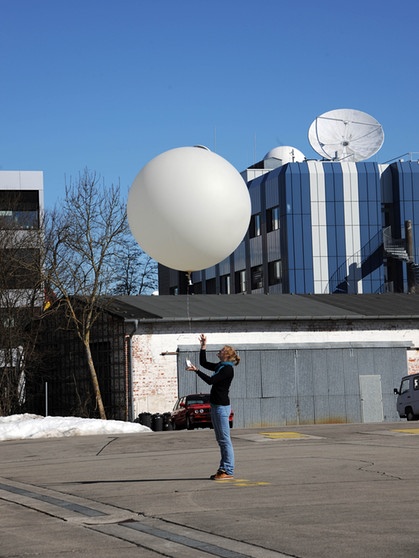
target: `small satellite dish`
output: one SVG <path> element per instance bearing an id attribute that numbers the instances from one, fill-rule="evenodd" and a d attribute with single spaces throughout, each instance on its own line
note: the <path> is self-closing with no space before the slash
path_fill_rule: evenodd
<path id="1" fill-rule="evenodd" d="M 305 161 L 305 157 L 303 153 L 299 150 L 291 146 L 279 146 L 272 149 L 264 156 L 264 160 L 271 159 L 279 159 L 283 165 L 294 162 L 301 162 Z"/>
<path id="2" fill-rule="evenodd" d="M 384 141 L 384 132 L 378 121 L 368 114 L 361 111 L 350 109 L 337 109 L 325 113 L 315 119 L 310 126 L 308 133 L 308 139 L 313 149 L 325 159 L 339 161 L 361 161 L 369 158 L 379 151 Z"/>

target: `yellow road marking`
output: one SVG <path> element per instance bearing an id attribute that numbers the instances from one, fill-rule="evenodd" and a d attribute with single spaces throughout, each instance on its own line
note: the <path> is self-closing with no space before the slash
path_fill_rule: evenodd
<path id="1" fill-rule="evenodd" d="M 419 433 L 419 428 L 413 428 L 409 429 L 396 429 L 392 431 L 397 432 L 409 434 L 413 434 L 418 435 Z"/>
<path id="2" fill-rule="evenodd" d="M 308 437 L 305 435 L 297 432 L 293 432 L 289 431 L 287 432 L 261 432 L 260 434 L 265 437 L 267 438 L 274 439 L 298 439 Z"/>
<path id="3" fill-rule="evenodd" d="M 244 481 L 239 481 L 235 483 L 235 486 L 243 487 L 262 486 L 270 485 L 270 483 L 261 481 L 260 482 Z"/>
<path id="4" fill-rule="evenodd" d="M 216 482 L 221 482 L 229 484 L 234 484 L 234 486 L 244 487 L 259 486 L 269 485 L 270 483 L 262 481 L 252 481 L 245 479 L 216 479 Z"/>

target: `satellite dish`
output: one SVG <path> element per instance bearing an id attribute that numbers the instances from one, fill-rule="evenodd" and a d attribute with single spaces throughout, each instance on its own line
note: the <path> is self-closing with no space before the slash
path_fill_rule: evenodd
<path id="1" fill-rule="evenodd" d="M 350 109 L 337 109 L 325 113 L 315 119 L 310 126 L 308 133 L 308 139 L 313 149 L 325 159 L 340 161 L 361 161 L 369 158 L 379 151 L 384 141 L 384 132 L 378 121 L 368 114 L 361 111 Z"/>
<path id="2" fill-rule="evenodd" d="M 284 164 L 295 162 L 302 162 L 306 159 L 304 155 L 301 151 L 294 147 L 290 146 L 279 146 L 272 149 L 264 156 L 264 160 L 275 158 L 281 160 L 283 166 Z"/>

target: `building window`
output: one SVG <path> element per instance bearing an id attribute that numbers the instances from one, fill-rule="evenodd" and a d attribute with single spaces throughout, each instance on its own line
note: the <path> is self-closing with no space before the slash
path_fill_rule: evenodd
<path id="1" fill-rule="evenodd" d="M 246 274 L 245 270 L 240 270 L 242 271 L 237 271 L 235 274 L 235 292 L 237 293 L 241 293 L 246 292 Z"/>
<path id="2" fill-rule="evenodd" d="M 202 282 L 198 282 L 193 284 L 193 293 L 196 294 L 202 294 Z"/>
<path id="3" fill-rule="evenodd" d="M 262 265 L 259 265 L 252 268 L 251 269 L 251 288 L 252 290 L 259 289 L 263 288 L 263 270 Z"/>
<path id="4" fill-rule="evenodd" d="M 250 238 L 256 237 L 261 235 L 261 215 L 259 212 L 258 214 L 252 215 L 251 218 L 249 228 L 249 234 Z"/>
<path id="5" fill-rule="evenodd" d="M 206 281 L 206 294 L 216 294 L 216 279 L 214 278 L 212 278 Z"/>
<path id="6" fill-rule="evenodd" d="M 18 229 L 39 229 L 39 206 L 38 191 L 22 191 L 4 190 L 0 192 L 0 228 L 5 230 Z"/>
<path id="7" fill-rule="evenodd" d="M 29 249 L 0 249 L 0 262 L 3 270 L 0 282 L 0 288 L 9 289 L 28 289 L 35 288 L 40 283 L 40 251 L 36 249 L 27 248 Z"/>
<path id="8" fill-rule="evenodd" d="M 267 211 L 267 232 L 271 232 L 280 228 L 279 213 L 279 206 L 274 206 L 276 207 L 269 208 Z"/>
<path id="9" fill-rule="evenodd" d="M 221 294 L 231 294 L 231 280 L 230 275 L 222 275 L 224 276 L 220 276 L 220 290 Z"/>
<path id="10" fill-rule="evenodd" d="M 280 260 L 275 260 L 277 261 L 270 262 L 268 263 L 269 285 L 273 285 L 282 283 L 282 261 Z"/>
<path id="11" fill-rule="evenodd" d="M 8 316 L 2 318 L 2 322 L 3 328 L 8 329 L 14 328 L 15 326 L 15 318 L 13 317 Z"/>

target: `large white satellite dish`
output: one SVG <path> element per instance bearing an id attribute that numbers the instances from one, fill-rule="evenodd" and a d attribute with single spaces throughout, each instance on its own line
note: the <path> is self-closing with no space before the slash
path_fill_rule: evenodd
<path id="1" fill-rule="evenodd" d="M 369 158 L 379 151 L 384 141 L 384 132 L 378 121 L 368 114 L 361 111 L 350 109 L 337 109 L 325 113 L 317 117 L 312 123 L 308 132 L 308 139 L 314 150 L 325 159 L 339 161 L 361 161 Z"/>

